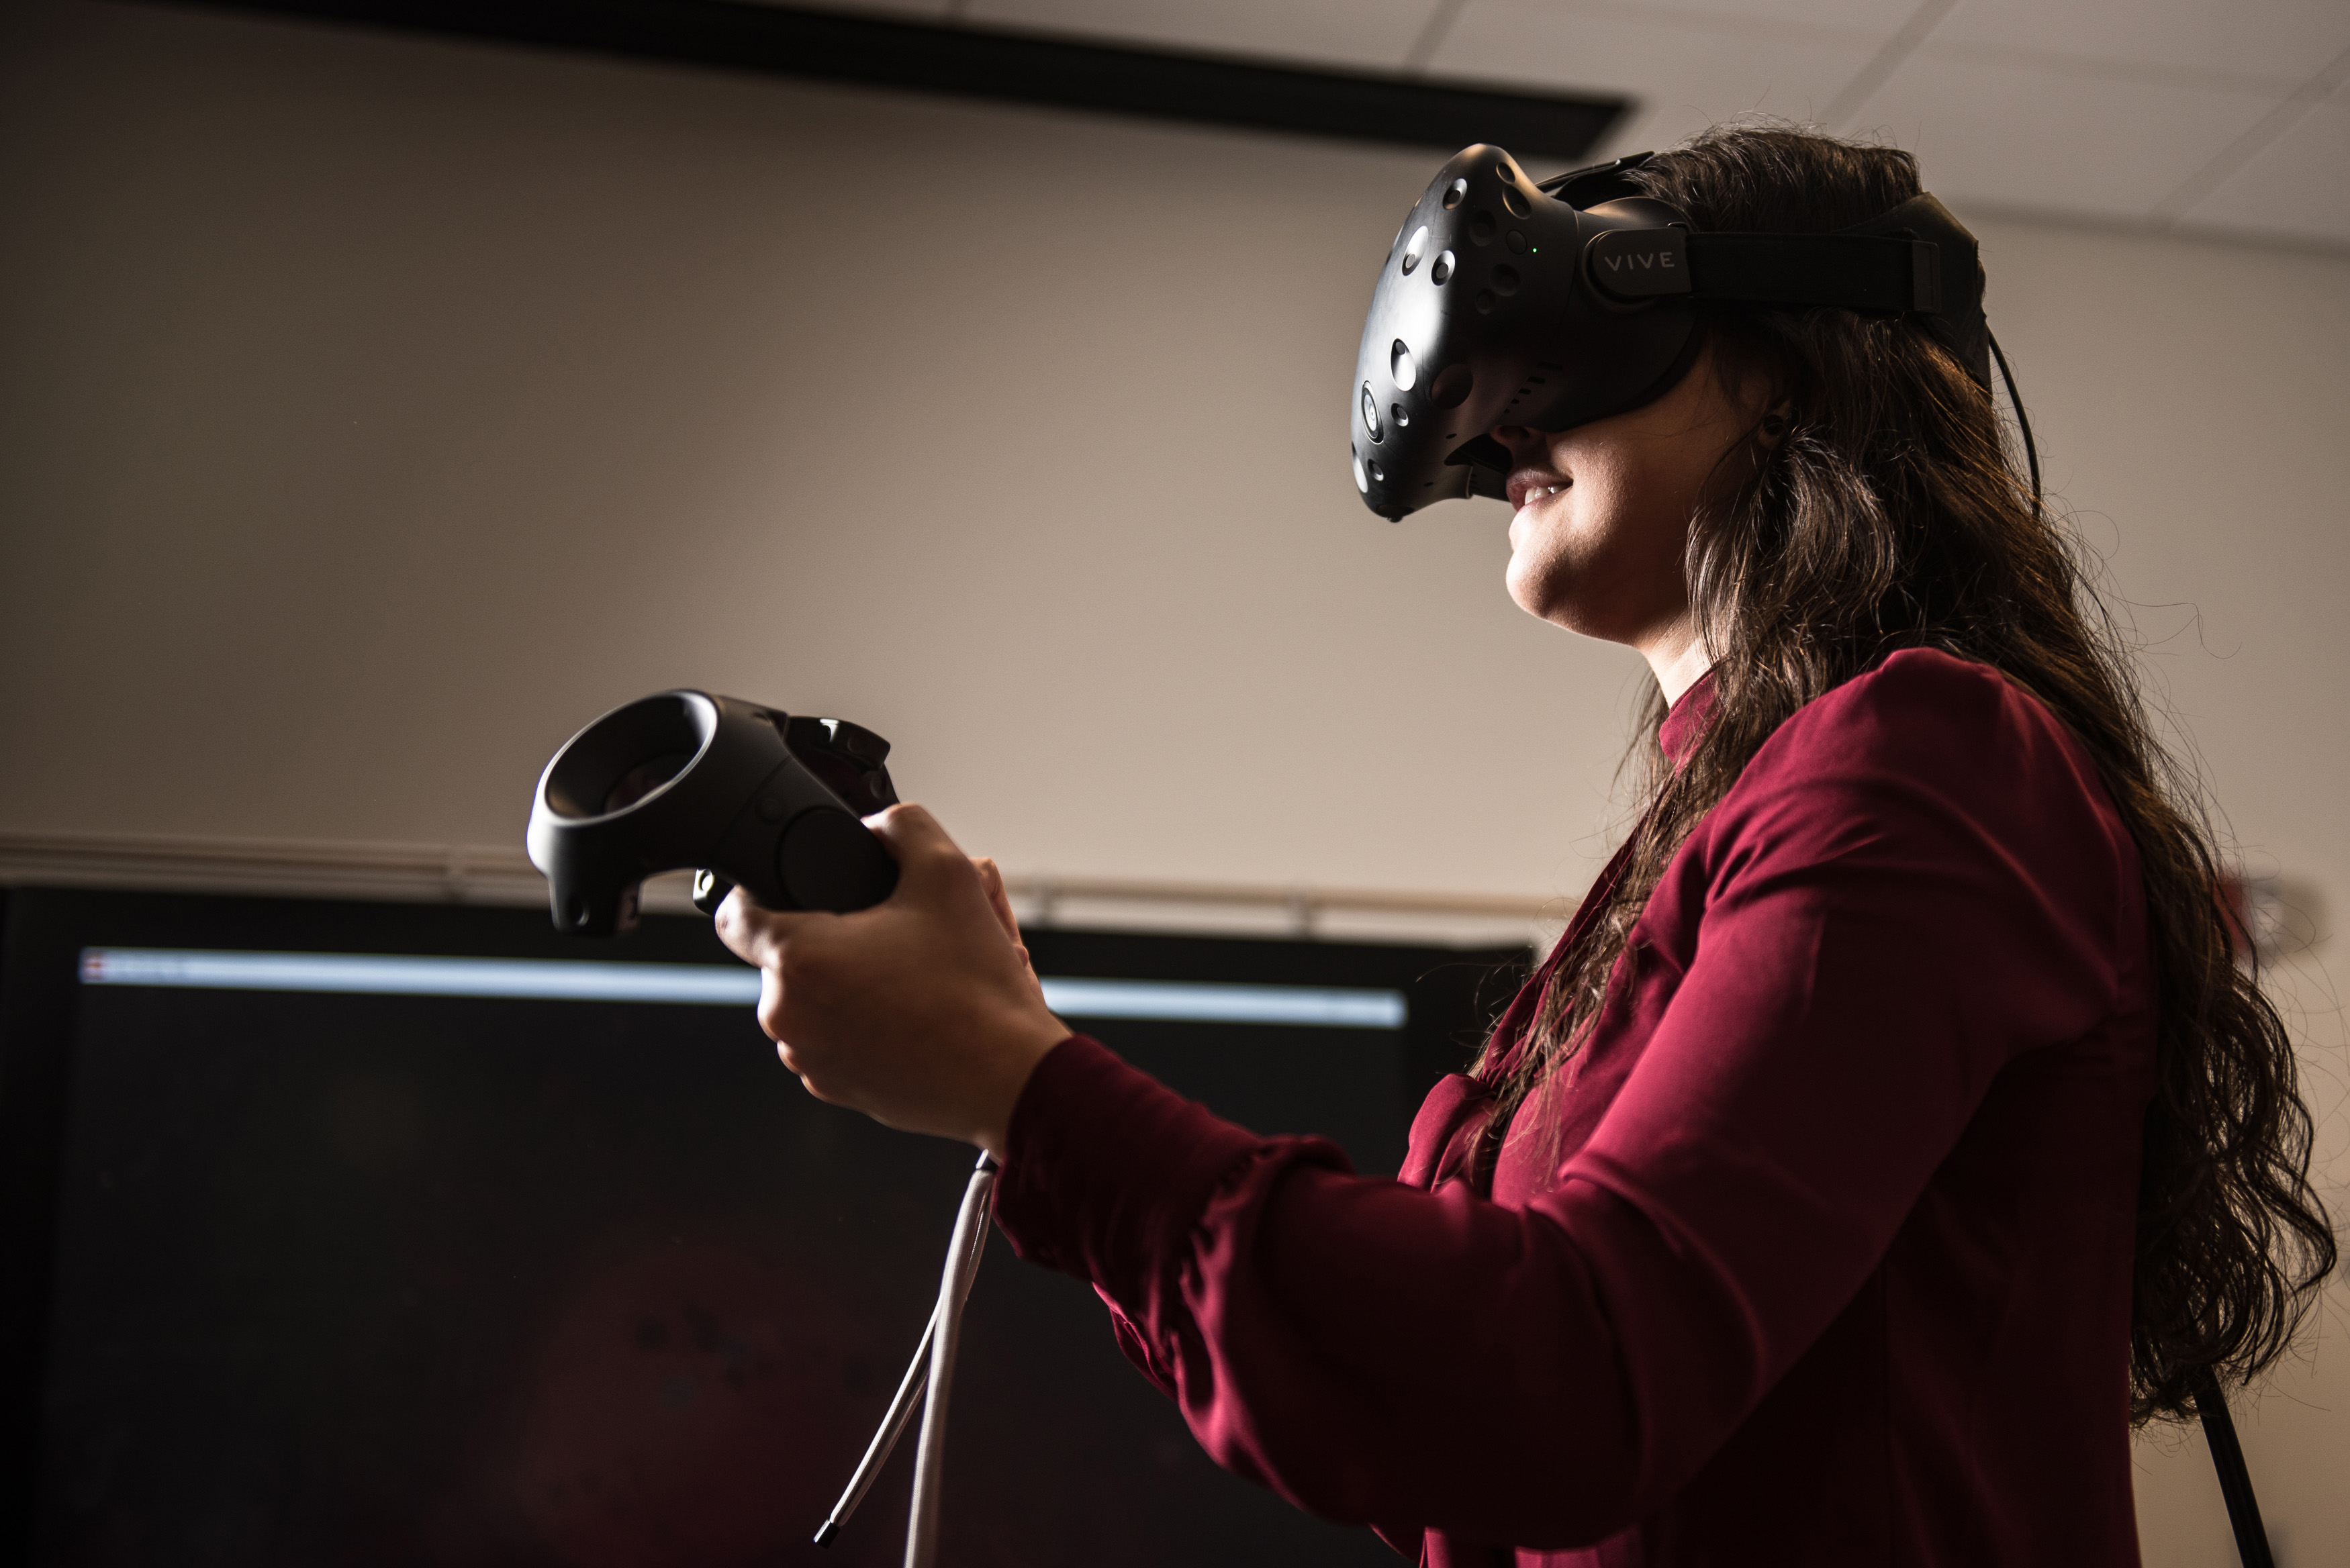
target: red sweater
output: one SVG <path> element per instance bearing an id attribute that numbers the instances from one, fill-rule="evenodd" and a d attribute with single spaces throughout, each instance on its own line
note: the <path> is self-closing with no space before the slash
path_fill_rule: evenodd
<path id="1" fill-rule="evenodd" d="M 1090 1279 L 1111 1307 L 1121 1347 L 1171 1396 L 1212 1457 L 1326 1519 L 1364 1522 L 1427 1564 L 2107 1564 L 2137 1563 L 2126 1420 L 2127 1326 L 2140 1121 L 2150 1092 L 2154 1027 L 2143 890 L 2134 848 L 2087 757 L 2041 705 L 1984 667 L 1912 649 L 1804 708 L 1775 733 L 1673 859 L 1637 927 L 1641 962 L 1617 971 L 1598 1023 L 1553 1094 L 1518 1115 L 1489 1180 L 1461 1169 L 1482 1085 L 1449 1077 L 1421 1109 L 1400 1180 L 1359 1178 L 1326 1141 L 1260 1137 L 1177 1096 L 1081 1036 L 1045 1058 L 1015 1110 L 998 1219 L 1022 1255 Z M 1679 703 L 1662 740 L 1684 756 L 1707 698 Z M 1540 976 L 1502 1024 L 1524 1024 Z"/>

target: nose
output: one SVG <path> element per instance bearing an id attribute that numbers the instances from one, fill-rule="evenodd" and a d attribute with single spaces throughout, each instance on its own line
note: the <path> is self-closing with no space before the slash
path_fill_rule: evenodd
<path id="1" fill-rule="evenodd" d="M 1501 424 L 1492 428 L 1489 433 L 1491 438 L 1510 451 L 1513 458 L 1524 448 L 1539 441 L 1539 433 L 1527 427 L 1512 424 Z"/>

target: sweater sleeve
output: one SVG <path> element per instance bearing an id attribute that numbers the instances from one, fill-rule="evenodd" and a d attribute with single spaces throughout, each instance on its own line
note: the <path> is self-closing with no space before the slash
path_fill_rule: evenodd
<path id="1" fill-rule="evenodd" d="M 1014 1114 L 998 1217 L 1023 1255 L 1091 1279 L 1119 1316 L 1129 1354 L 1171 1393 L 1211 1456 L 1326 1518 L 1532 1547 L 1584 1545 L 1635 1522 L 1681 1487 L 1861 1287 L 2002 1067 L 2022 1052 L 2081 1037 L 2115 1007 L 2136 862 L 2085 762 L 2039 707 L 1995 679 L 1898 659 L 1783 725 L 1670 867 L 1648 914 L 1679 898 L 1700 911 L 1683 971 L 1640 978 L 1666 992 L 1638 1061 L 1587 1142 L 1563 1160 L 1551 1188 L 1522 1208 L 1352 1175 L 1336 1149 L 1314 1139 L 1261 1139 L 1177 1096 L 1085 1038 L 1067 1041 L 1042 1063 Z"/>

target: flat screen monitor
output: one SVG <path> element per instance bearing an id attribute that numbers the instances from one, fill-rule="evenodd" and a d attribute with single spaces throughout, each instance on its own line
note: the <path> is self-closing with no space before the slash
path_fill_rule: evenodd
<path id="1" fill-rule="evenodd" d="M 536 910 L 21 889 L 10 894 L 0 989 L 0 1142 L 5 1145 L 7 1531 L 36 1564 L 858 1565 L 899 1561 L 914 1444 L 910 1440 L 832 1547 L 809 1543 L 868 1439 L 923 1329 L 972 1150 L 891 1131 L 806 1096 L 754 1023 L 755 981 L 695 918 L 658 918 L 613 943 L 566 941 Z M 980 1274 L 967 1318 L 945 1469 L 943 1562 L 963 1564 L 1367 1564 L 1394 1561 L 1367 1532 L 1314 1521 L 1207 1461 L 1168 1402 L 1127 1366 L 1087 1285 L 1015 1260 L 999 1237 Z M 1368 1172 L 1392 1172 L 1419 1095 L 1466 1059 L 1523 952 L 1037 930 L 1031 944 L 1056 1011 L 1180 1090 L 1258 1131 L 1326 1134 Z"/>

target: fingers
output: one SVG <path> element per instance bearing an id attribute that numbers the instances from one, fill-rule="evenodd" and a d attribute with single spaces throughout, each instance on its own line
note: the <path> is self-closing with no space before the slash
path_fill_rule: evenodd
<path id="1" fill-rule="evenodd" d="M 992 860 L 967 858 L 927 810 L 903 805 L 865 820 L 900 867 L 896 893 L 870 909 L 845 914 L 764 909 L 739 888 L 717 909 L 714 927 L 728 949 L 759 970 L 758 1023 L 777 1046 L 781 1063 L 815 1096 L 899 1126 L 983 1142 L 998 1134 L 1029 1068 L 1067 1032 L 1049 1012 L 1024 947 L 1003 874 Z"/>
<path id="2" fill-rule="evenodd" d="M 1005 933 L 1017 947 L 1021 944 L 1017 922 L 1000 868 L 991 857 L 978 857 L 972 859 L 991 909 Z"/>
<path id="3" fill-rule="evenodd" d="M 785 1064 L 796 1074 L 803 1072 L 801 1064 L 794 1055 L 787 1039 L 785 1023 L 785 989 L 779 955 L 775 961 L 761 963 L 761 996 L 755 1010 L 755 1016 L 764 1033 L 776 1043 Z"/>
<path id="4" fill-rule="evenodd" d="M 946 831 L 926 809 L 917 805 L 899 804 L 864 820 L 867 826 L 880 839 L 899 866 L 901 885 L 910 881 L 918 886 L 934 885 L 941 876 L 962 877 L 970 874 L 970 864 Z"/>
<path id="5" fill-rule="evenodd" d="M 785 941 L 812 919 L 825 918 L 806 913 L 772 910 L 754 903 L 739 886 L 730 893 L 714 915 L 714 927 L 723 943 L 745 962 L 764 969 L 778 963 Z"/>
<path id="6" fill-rule="evenodd" d="M 1032 957 L 1021 936 L 1018 925 L 1000 868 L 991 857 L 976 857 L 971 859 L 996 919 L 1011 941 L 1014 952 L 1032 981 L 1035 977 Z"/>
<path id="7" fill-rule="evenodd" d="M 788 1044 L 777 1042 L 777 1052 L 780 1063 L 800 1081 L 805 1091 L 816 1099 L 828 1103 L 837 1103 L 820 1088 L 810 1075 L 804 1070 Z"/>

